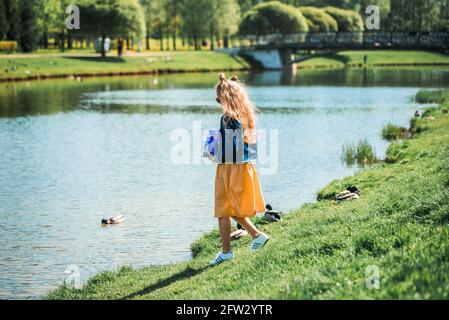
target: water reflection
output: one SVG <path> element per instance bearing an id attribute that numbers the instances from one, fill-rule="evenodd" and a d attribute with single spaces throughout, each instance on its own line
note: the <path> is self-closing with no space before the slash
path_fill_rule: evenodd
<path id="1" fill-rule="evenodd" d="M 200 74 L 192 74 L 138 77 L 100 78 L 86 79 L 82 82 L 66 80 L 51 80 L 38 82 L 20 83 L 13 83 L 0 85 L 0 117 L 13 117 L 51 114 L 70 111 L 81 107 L 79 101 L 90 93 L 105 93 L 109 91 L 137 91 L 181 89 L 211 89 L 216 81 L 216 73 L 204 73 Z M 295 74 L 275 71 L 269 72 L 239 73 L 240 77 L 251 87 L 294 86 L 315 86 L 372 87 L 399 87 L 426 88 L 445 87 L 449 82 L 449 73 L 445 70 L 428 68 L 422 69 L 404 67 L 400 69 L 353 69 L 321 70 L 300 70 Z M 108 111 L 135 112 L 161 112 L 184 111 L 177 108 L 155 108 L 159 107 L 166 107 L 168 103 L 179 91 L 167 91 L 158 96 L 159 102 L 163 99 L 164 103 L 145 103 L 152 108 L 128 108 L 123 110 L 113 107 Z M 204 110 L 202 102 L 200 106 L 193 104 L 198 100 L 192 100 L 190 112 L 207 112 L 211 110 Z M 210 93 L 204 100 L 209 99 Z M 107 107 L 108 103 L 102 106 Z"/>

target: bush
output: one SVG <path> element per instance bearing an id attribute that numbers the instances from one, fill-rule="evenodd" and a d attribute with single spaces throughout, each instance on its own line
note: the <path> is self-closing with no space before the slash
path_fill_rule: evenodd
<path id="1" fill-rule="evenodd" d="M 410 122 L 410 130 L 412 135 L 415 136 L 427 130 L 428 129 L 427 124 L 425 120 L 421 118 L 412 118 Z"/>
<path id="2" fill-rule="evenodd" d="M 16 51 L 17 46 L 17 42 L 15 41 L 0 41 L 0 52 L 4 52 L 11 53 Z"/>
<path id="3" fill-rule="evenodd" d="M 326 13 L 335 19 L 338 25 L 338 31 L 343 32 L 349 32 L 364 31 L 364 23 L 361 15 L 354 11 L 350 10 L 346 10 L 333 7 L 325 7 L 324 9 Z"/>
<path id="4" fill-rule="evenodd" d="M 408 148 L 409 144 L 407 143 L 393 143 L 389 145 L 389 146 L 386 153 L 386 157 L 385 162 L 390 163 L 394 163 L 404 158 L 406 153 L 406 149 Z"/>
<path id="5" fill-rule="evenodd" d="M 407 128 L 399 127 L 396 126 L 392 124 L 389 124 L 384 127 L 382 131 L 382 135 L 383 139 L 390 141 L 395 140 L 402 139 L 410 137 L 410 132 Z"/>
<path id="6" fill-rule="evenodd" d="M 444 102 L 445 100 L 445 95 L 443 91 L 441 90 L 421 90 L 416 94 L 415 101 L 418 103 L 426 104 L 429 103 L 437 103 L 439 104 Z"/>
<path id="7" fill-rule="evenodd" d="M 356 163 L 361 166 L 373 164 L 377 162 L 377 160 L 374 149 L 367 141 L 359 141 L 358 145 L 352 145 L 343 146 L 342 151 L 342 162 L 346 163 L 349 166 L 356 164 Z"/>
<path id="8" fill-rule="evenodd" d="M 282 34 L 292 34 L 309 31 L 307 22 L 300 10 L 292 6 L 275 1 L 271 1 L 256 5 L 245 14 L 239 28 L 239 33 L 243 35 L 254 35 L 259 36 L 279 33 Z"/>
<path id="9" fill-rule="evenodd" d="M 317 32 L 333 32 L 338 31 L 338 25 L 336 20 L 322 9 L 311 7 L 301 7 L 299 8 L 306 19 L 310 31 Z"/>

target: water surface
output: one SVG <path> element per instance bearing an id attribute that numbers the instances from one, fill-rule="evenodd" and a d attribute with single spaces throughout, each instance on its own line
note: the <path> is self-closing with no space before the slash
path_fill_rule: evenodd
<path id="1" fill-rule="evenodd" d="M 190 258 L 190 243 L 214 227 L 213 204 L 214 166 L 206 163 L 194 164 L 198 159 L 197 141 L 193 128 L 200 123 L 202 130 L 218 127 L 220 111 L 215 101 L 214 86 L 217 74 L 183 75 L 91 79 L 81 82 L 60 80 L 0 85 L 0 265 L 0 298 L 39 298 L 64 280 L 67 265 L 78 265 L 83 282 L 94 273 L 127 264 L 135 267 L 184 261 Z M 379 157 L 384 156 L 387 145 L 380 137 L 381 128 L 389 122 L 406 126 L 414 111 L 422 107 L 412 101 L 419 88 L 438 88 L 449 84 L 449 72 L 442 70 L 404 68 L 400 69 L 300 71 L 294 76 L 275 72 L 238 74 L 248 85 L 252 97 L 261 111 L 260 128 L 277 130 L 279 156 L 276 174 L 261 176 L 266 200 L 276 208 L 288 211 L 315 199 L 317 191 L 330 181 L 353 173 L 358 168 L 349 168 L 340 163 L 341 145 L 366 139 L 374 146 Z M 170 160 L 170 152 L 176 142 L 169 140 L 173 130 L 185 129 L 191 136 L 191 164 L 177 165 Z M 123 225 L 101 228 L 99 219 L 122 213 L 128 218 Z"/>

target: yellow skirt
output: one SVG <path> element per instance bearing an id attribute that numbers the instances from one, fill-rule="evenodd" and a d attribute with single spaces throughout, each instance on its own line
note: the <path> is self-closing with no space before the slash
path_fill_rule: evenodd
<path id="1" fill-rule="evenodd" d="M 217 166 L 215 183 L 215 217 L 252 217 L 259 213 L 265 212 L 265 204 L 258 176 L 254 165 L 250 162 L 242 164 L 220 164 Z"/>

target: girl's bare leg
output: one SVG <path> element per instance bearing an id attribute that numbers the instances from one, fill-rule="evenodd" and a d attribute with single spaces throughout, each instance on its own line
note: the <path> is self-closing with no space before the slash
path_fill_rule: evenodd
<path id="1" fill-rule="evenodd" d="M 230 252 L 231 242 L 230 236 L 231 230 L 231 222 L 229 217 L 219 217 L 218 220 L 219 227 L 222 243 L 222 251 L 225 255 L 226 254 Z"/>
<path id="2" fill-rule="evenodd" d="M 251 222 L 249 218 L 232 217 L 238 223 L 250 234 L 253 239 L 256 239 L 261 233 L 252 222 Z"/>

